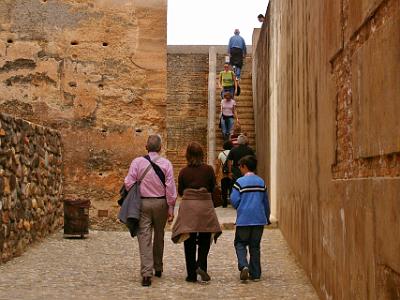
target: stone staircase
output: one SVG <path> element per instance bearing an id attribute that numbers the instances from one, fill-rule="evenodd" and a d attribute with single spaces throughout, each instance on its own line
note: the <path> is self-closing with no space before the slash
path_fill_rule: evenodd
<path id="1" fill-rule="evenodd" d="M 242 131 L 242 133 L 246 133 L 249 139 L 249 144 L 255 151 L 255 135 L 254 112 L 253 108 L 252 87 L 252 71 L 251 73 L 252 60 L 249 54 L 244 61 L 244 66 L 241 73 L 241 83 L 240 81 L 241 92 L 240 96 L 235 96 L 235 100 L 237 104 L 237 110 L 238 116 Z M 219 127 L 218 128 L 220 109 L 220 102 L 221 98 L 219 89 L 217 89 L 216 102 L 216 114 L 215 118 L 216 126 L 216 157 L 218 157 L 219 152 L 223 150 L 223 141 L 221 131 Z M 224 60 L 219 55 L 217 66 L 217 77 L 220 70 L 222 70 Z"/>

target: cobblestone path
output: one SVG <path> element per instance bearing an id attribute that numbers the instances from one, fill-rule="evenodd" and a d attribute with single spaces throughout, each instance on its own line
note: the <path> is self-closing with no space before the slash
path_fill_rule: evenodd
<path id="1" fill-rule="evenodd" d="M 41 243 L 36 244 L 20 257 L 0 266 L 0 299 L 147 299 L 319 299 L 304 272 L 295 261 L 278 229 L 266 229 L 264 233 L 262 244 L 262 261 L 263 273 L 261 282 L 240 283 L 233 244 L 234 230 L 225 230 L 217 243 L 212 245 L 209 257 L 209 273 L 212 281 L 206 284 L 185 282 L 185 267 L 183 245 L 174 245 L 170 239 L 170 232 L 167 232 L 165 239 L 164 273 L 162 278 L 154 278 L 151 288 L 142 287 L 140 283 L 138 247 L 137 240 L 130 237 L 128 232 L 91 231 L 87 239 L 64 239 L 61 231 L 51 236 Z"/>

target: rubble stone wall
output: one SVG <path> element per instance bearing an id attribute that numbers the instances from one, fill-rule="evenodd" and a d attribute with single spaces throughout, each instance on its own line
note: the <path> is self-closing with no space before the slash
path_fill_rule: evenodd
<path id="1" fill-rule="evenodd" d="M 400 38 L 400 0 L 273 1 L 269 3 L 266 26 L 262 28 L 259 41 L 268 43 L 256 51 L 258 60 L 257 79 L 260 83 L 256 103 L 264 103 L 270 109 L 254 108 L 258 113 L 257 124 L 267 132 L 274 127 L 262 120 L 277 120 L 276 132 L 271 132 L 276 138 L 276 161 L 270 164 L 277 166 L 266 178 L 276 177 L 275 192 L 278 204 L 279 225 L 290 246 L 296 254 L 322 299 L 400 299 L 400 187 Z M 267 134 L 257 136 L 257 145 L 269 144 L 272 140 Z"/>
<path id="2" fill-rule="evenodd" d="M 24 251 L 29 244 L 44 237 L 58 229 L 63 224 L 62 181 L 61 135 L 57 131 L 0 113 L 0 263 L 8 260 Z"/>
<path id="3" fill-rule="evenodd" d="M 111 1 L 95 0 L 48 0 L 0 0 L 0 111 L 26 119 L 33 122 L 59 130 L 63 137 L 64 151 L 64 192 L 66 197 L 88 199 L 92 202 L 92 214 L 97 215 L 97 209 L 114 210 L 119 189 L 128 170 L 130 162 L 135 156 L 145 154 L 145 142 L 149 134 L 157 133 L 166 138 L 166 34 L 167 0 L 115 0 Z"/>

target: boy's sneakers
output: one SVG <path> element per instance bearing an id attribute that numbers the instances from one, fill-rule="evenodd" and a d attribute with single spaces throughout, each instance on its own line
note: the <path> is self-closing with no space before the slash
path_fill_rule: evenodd
<path id="1" fill-rule="evenodd" d="M 262 279 L 258 278 L 254 278 L 250 273 L 249 278 L 249 279 L 253 281 L 254 282 L 258 282 Z"/>
<path id="2" fill-rule="evenodd" d="M 240 280 L 244 281 L 248 280 L 249 276 L 249 271 L 248 267 L 245 267 L 241 270 L 240 275 Z"/>

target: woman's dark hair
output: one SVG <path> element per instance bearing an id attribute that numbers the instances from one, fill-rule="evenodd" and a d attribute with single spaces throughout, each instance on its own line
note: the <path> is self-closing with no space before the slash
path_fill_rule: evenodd
<path id="1" fill-rule="evenodd" d="M 231 93 L 227 91 L 227 92 L 224 93 L 224 98 L 227 99 L 232 99 L 232 94 Z"/>
<path id="2" fill-rule="evenodd" d="M 246 166 L 249 170 L 249 171 L 253 172 L 256 170 L 257 164 L 257 160 L 255 156 L 249 155 L 247 155 L 245 156 L 239 160 L 239 166 Z"/>
<path id="3" fill-rule="evenodd" d="M 195 167 L 199 166 L 204 163 L 203 162 L 204 156 L 204 152 L 202 146 L 197 142 L 192 142 L 187 146 L 186 153 L 186 159 L 188 163 L 188 166 L 192 166 Z"/>
<path id="4" fill-rule="evenodd" d="M 223 149 L 226 150 L 231 150 L 233 148 L 233 144 L 231 140 L 227 140 L 229 141 L 225 141 L 223 145 Z"/>

